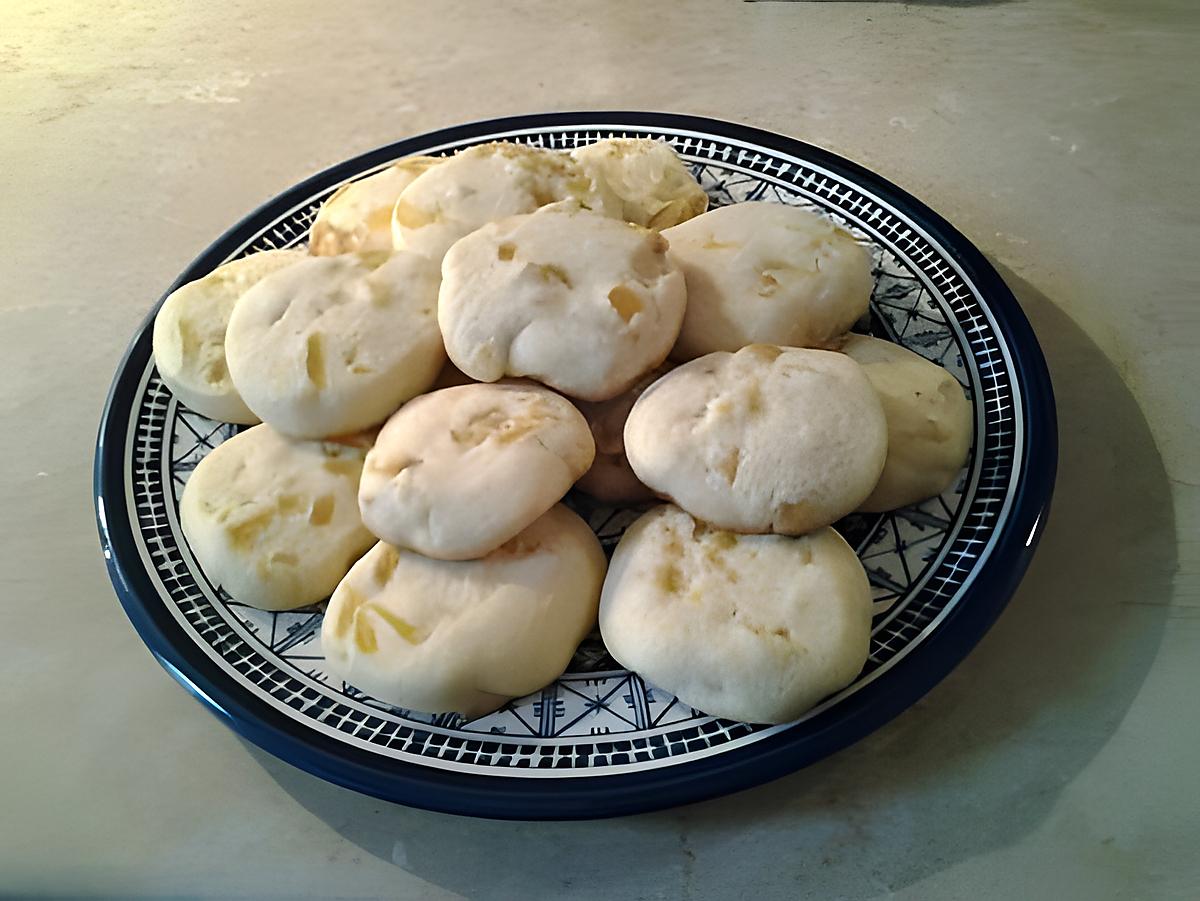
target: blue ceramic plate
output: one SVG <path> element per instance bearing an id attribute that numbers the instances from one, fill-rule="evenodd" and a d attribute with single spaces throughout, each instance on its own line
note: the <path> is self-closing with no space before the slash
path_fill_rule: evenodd
<path id="1" fill-rule="evenodd" d="M 323 778 L 382 798 L 438 810 L 502 818 L 569 818 L 607 816 L 670 806 L 737 790 L 797 769 L 862 737 L 903 710 L 933 686 L 973 647 L 1005 605 L 1028 563 L 1051 495 L 1056 463 L 1055 408 L 1044 360 L 1028 323 L 998 274 L 966 239 L 921 203 L 866 169 L 797 140 L 725 122 L 667 114 L 606 112 L 547 114 L 473 123 L 404 140 L 333 167 L 288 190 L 242 220 L 200 255 L 170 288 L 199 277 L 226 260 L 265 249 L 302 245 L 318 205 L 339 186 L 410 154 L 447 154 L 476 143 L 501 139 L 567 149 L 615 134 L 667 140 L 690 166 L 716 206 L 754 199 L 818 209 L 871 246 L 877 273 L 869 329 L 942 365 L 960 381 L 975 405 L 975 430 L 970 462 L 944 496 L 890 514 L 850 517 L 837 526 L 857 550 L 874 586 L 876 611 L 870 657 L 858 680 L 793 724 L 756 726 L 707 716 L 615 664 L 596 635 L 584 642 L 564 677 L 540 691 L 470 723 L 453 714 L 430 716 L 388 706 L 325 674 L 320 640 L 322 605 L 287 613 L 265 613 L 241 605 L 204 576 L 178 527 L 178 498 L 192 468 L 238 428 L 205 419 L 182 406 L 158 378 L 151 355 L 151 312 L 117 371 L 101 426 L 94 469 L 100 538 L 116 592 L 139 634 L 169 673 L 236 731 L 268 751 Z M 634 514 L 569 498 L 610 549 Z"/>

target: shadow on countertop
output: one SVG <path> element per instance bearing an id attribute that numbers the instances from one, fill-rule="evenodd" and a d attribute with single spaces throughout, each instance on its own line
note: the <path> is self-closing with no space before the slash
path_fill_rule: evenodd
<path id="1" fill-rule="evenodd" d="M 323 782 L 251 747 L 250 753 L 288 794 L 349 841 L 429 882 L 469 898 L 649 898 L 806 897 L 870 898 L 903 888 L 976 855 L 1012 844 L 1039 827 L 1061 792 L 1108 742 L 1141 686 L 1160 646 L 1175 565 L 1174 517 L 1167 477 L 1145 419 L 1117 370 L 1076 324 L 1029 284 L 1000 268 L 1038 333 L 1054 379 L 1060 424 L 1060 466 L 1052 513 L 1031 568 L 1009 607 L 983 641 L 948 678 L 902 716 L 851 748 L 796 774 L 742 793 L 670 811 L 603 821 L 563 823 L 502 823 L 436 814 L 387 804 Z"/>

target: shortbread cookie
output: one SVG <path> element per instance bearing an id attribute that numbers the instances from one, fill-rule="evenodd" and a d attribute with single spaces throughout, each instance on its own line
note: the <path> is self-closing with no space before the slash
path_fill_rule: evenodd
<path id="1" fill-rule="evenodd" d="M 455 241 L 486 224 L 508 216 L 533 212 L 542 206 L 571 199 L 600 214 L 619 218 L 623 204 L 607 185 L 587 173 L 565 153 L 530 146 L 501 142 L 467 148 L 421 175 L 401 193 L 392 215 L 393 246 L 419 252 L 439 261 Z"/>
<path id="2" fill-rule="evenodd" d="M 411 253 L 378 253 L 309 258 L 262 281 L 240 299 L 230 319 L 226 347 L 231 376 L 248 407 L 262 419 L 287 435 L 313 438 L 357 431 L 381 422 L 405 401 L 429 387 L 446 359 L 436 321 L 437 269 L 428 259 Z"/>
<path id="3" fill-rule="evenodd" d="M 510 699 L 541 689 L 564 671 L 580 641 L 593 629 L 606 562 L 599 542 L 583 520 L 558 504 L 507 543 L 482 559 L 456 562 L 435 560 L 380 542 L 362 558 L 335 590 L 324 619 L 321 638 L 327 671 L 378 699 L 400 707 L 435 713 L 452 710 L 472 718 L 492 711 Z"/>
<path id="4" fill-rule="evenodd" d="M 752 345 L 735 353 L 718 352 L 684 364 L 655 382 L 635 403 L 625 426 L 625 449 L 631 466 L 643 483 L 695 516 L 728 530 L 750 533 L 802 534 L 829 524 L 856 509 L 875 487 L 887 452 L 887 428 L 882 406 L 861 366 L 844 355 L 831 351 Z"/>
<path id="5" fill-rule="evenodd" d="M 442 389 L 410 401 L 388 420 L 368 457 L 359 491 L 360 508 L 367 527 L 382 540 L 438 559 L 459 560 L 482 557 L 519 533 L 561 499 L 594 459 L 594 443 L 584 417 L 563 397 L 538 385 L 476 384 Z"/>
<path id="6" fill-rule="evenodd" d="M 599 618 L 605 647 L 621 664 L 703 713 L 749 722 L 776 723 L 792 721 L 827 696 L 852 683 L 868 657 L 872 607 L 868 579 L 852 548 L 831 528 L 823 528 L 805 536 L 740 535 L 707 527 L 675 506 L 665 505 L 646 513 L 626 531 L 614 553 L 603 590 Z"/>
<path id="7" fill-rule="evenodd" d="M 235 303 L 247 290 L 267 275 L 306 258 L 302 251 L 272 249 L 223 264 L 206 276 L 178 288 L 167 297 L 156 315 L 153 334 L 155 364 L 162 379 L 186 407 L 211 419 L 242 424 L 255 424 L 259 419 L 245 404 L 229 376 L 225 350 L 226 329 Z"/>
<path id="8" fill-rule="evenodd" d="M 886 461 L 876 487 L 858 509 L 868 512 L 882 512 L 915 503 L 940 494 L 951 486 L 967 461 L 972 435 L 972 408 L 957 380 L 943 368 L 898 344 L 862 335 L 849 335 L 837 347 L 861 365 L 879 396 L 887 422 L 888 446 Z"/>
<path id="9" fill-rule="evenodd" d="M 588 172 L 594 174 L 612 188 L 622 201 L 622 219 L 647 227 L 661 229 L 671 227 L 703 213 L 707 209 L 708 196 L 669 145 L 661 141 L 633 138 L 614 138 L 601 140 L 573 151 L 571 155 Z"/>
<path id="10" fill-rule="evenodd" d="M 353 252 L 389 251 L 393 249 L 391 223 L 394 206 L 401 192 L 424 171 L 442 160 L 434 157 L 416 156 L 399 160 L 383 170 L 365 178 L 342 185 L 321 206 L 310 230 L 309 251 L 314 255 L 334 255 Z"/>
<path id="11" fill-rule="evenodd" d="M 583 211 L 553 208 L 488 224 L 456 243 L 445 258 L 437 315 L 451 361 L 470 378 L 492 382 L 506 375 L 531 377 L 579 399 L 599 401 L 619 395 L 664 359 L 675 340 L 686 302 L 683 276 L 666 255 L 667 241 L 653 231 Z"/>
<path id="12" fill-rule="evenodd" d="M 362 524 L 357 503 L 357 489 L 366 449 L 349 443 L 300 441 L 284 437 L 266 425 L 258 425 L 227 440 L 201 460 L 187 480 L 180 503 L 180 521 L 192 551 L 212 582 L 223 587 L 235 601 L 266 610 L 285 610 L 306 606 L 327 597 L 353 564 L 375 540 Z"/>
<path id="13" fill-rule="evenodd" d="M 752 342 L 801 347 L 821 347 L 848 330 L 866 312 L 873 285 L 870 253 L 848 233 L 808 210 L 770 202 L 744 202 L 716 209 L 664 232 L 671 244 L 671 256 L 683 269 L 687 282 L 688 308 L 673 358 L 681 361 L 719 350 L 734 351 Z"/>

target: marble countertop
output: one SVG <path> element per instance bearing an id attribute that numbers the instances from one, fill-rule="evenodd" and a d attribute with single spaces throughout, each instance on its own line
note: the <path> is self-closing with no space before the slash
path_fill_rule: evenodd
<path id="1" fill-rule="evenodd" d="M 674 3 L 521 3 L 108 3 L 8 0 L 0 29 L 0 631 L 0 894 L 177 897 L 697 899 L 706 898 L 1193 898 L 1199 881 L 1200 767 L 1200 457 L 1197 173 L 1200 10 L 1189 0 Z M 256 204 L 325 165 L 406 135 L 471 119 L 551 109 L 662 109 L 731 119 L 797 136 L 870 166 L 940 211 L 996 262 L 1033 321 L 1053 373 L 1062 430 L 1056 502 L 1036 559 L 1008 610 L 969 658 L 919 704 L 859 744 L 803 772 L 731 797 L 655 814 L 599 822 L 506 824 L 432 814 L 382 803 L 316 780 L 241 742 L 173 683 L 137 639 L 108 585 L 93 525 L 90 474 L 95 429 L 114 366 L 151 303 L 201 248 Z"/>

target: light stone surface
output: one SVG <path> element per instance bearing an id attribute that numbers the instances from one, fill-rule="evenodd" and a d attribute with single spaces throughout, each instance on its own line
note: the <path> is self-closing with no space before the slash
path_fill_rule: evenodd
<path id="1" fill-rule="evenodd" d="M 0 576 L 0 762 L 0 894 L 122 897 L 711 899 L 1193 898 L 1200 879 L 1196 774 L 1200 759 L 1200 437 L 1196 247 L 1200 244 L 1197 99 L 1200 10 L 1192 0 L 973 0 L 956 3 L 720 2 L 595 4 L 568 17 L 560 3 L 145 3 L 7 0 L 0 32 Z M 990 254 L 1023 302 L 1047 352 L 1058 396 L 1062 450 L 1058 489 L 1038 555 L 1009 608 L 962 666 L 918 704 L 869 738 L 808 770 L 732 797 L 650 815 L 590 823 L 512 824 L 450 817 L 392 806 L 331 786 L 247 747 L 174 684 L 140 643 L 115 600 L 98 549 L 91 502 L 92 443 L 108 383 L 131 333 L 186 263 L 239 216 L 318 169 L 402 136 L 477 118 L 550 109 L 659 109 L 715 116 L 792 134 L 862 162 L 926 201 Z"/>

